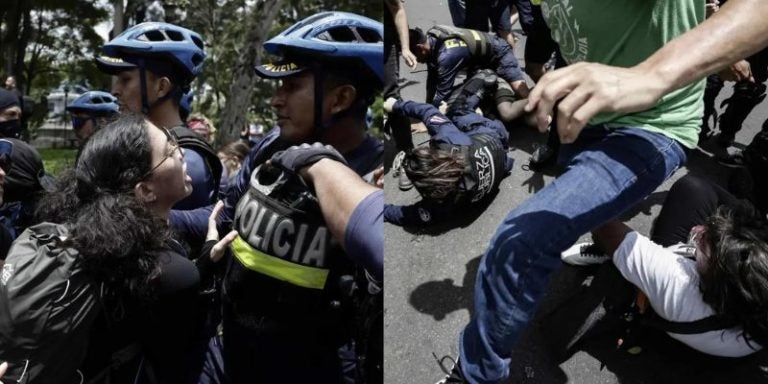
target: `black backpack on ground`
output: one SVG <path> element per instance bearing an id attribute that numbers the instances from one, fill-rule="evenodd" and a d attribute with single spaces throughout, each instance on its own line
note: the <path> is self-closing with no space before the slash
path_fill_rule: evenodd
<path id="1" fill-rule="evenodd" d="M 86 354 L 90 329 L 100 310 L 100 288 L 84 272 L 77 251 L 66 246 L 67 230 L 64 225 L 43 223 L 31 227 L 24 231 L 12 245 L 0 276 L 0 360 L 9 362 L 9 370 L 3 378 L 4 382 L 31 383 L 81 383 L 83 378 L 78 369 Z"/>

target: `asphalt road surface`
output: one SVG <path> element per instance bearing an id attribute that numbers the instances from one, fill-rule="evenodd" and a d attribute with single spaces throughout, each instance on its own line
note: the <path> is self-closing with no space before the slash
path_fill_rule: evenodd
<path id="1" fill-rule="evenodd" d="M 475 275 L 482 255 L 498 225 L 510 210 L 552 180 L 554 172 L 536 173 L 522 169 L 537 144 L 545 141 L 545 135 L 530 130 L 520 129 L 511 132 L 511 144 L 515 149 L 508 154 L 515 159 L 514 171 L 501 183 L 497 197 L 488 206 L 469 211 L 429 229 L 409 229 L 386 224 L 385 229 L 386 280 L 385 301 L 385 383 L 433 383 L 444 376 L 433 356 L 458 355 L 457 336 L 471 317 Z M 640 336 L 641 353 L 634 355 L 616 349 L 616 324 L 603 316 L 604 311 L 599 304 L 603 288 L 593 276 L 600 268 L 565 266 L 551 278 L 547 295 L 540 306 L 536 318 L 513 350 L 510 383 L 538 383 L 549 384 L 572 383 L 768 383 L 768 359 L 764 353 L 745 359 L 719 359 L 696 353 L 656 331 Z M 711 142 L 705 142 L 689 155 L 688 166 L 677 173 L 623 219 L 631 227 L 647 235 L 668 190 L 674 181 L 688 172 L 706 175 L 724 184 L 729 176 L 729 170 L 716 164 L 711 156 L 725 153 Z M 410 0 L 406 5 L 410 25 L 426 29 L 435 24 L 451 24 L 446 0 Z M 405 78 L 402 92 L 405 99 L 425 101 L 426 66 L 422 65 L 412 72 L 401 64 L 401 77 Z M 762 102 L 747 119 L 731 152 L 747 145 L 768 116 L 768 102 Z M 419 199 L 416 191 L 400 192 L 396 179 L 387 174 L 385 190 L 387 202 L 407 205 Z M 522 34 L 515 51 L 522 66 L 525 38 Z M 733 92 L 727 85 L 716 104 Z M 428 139 L 424 133 L 413 137 L 416 144 Z"/>

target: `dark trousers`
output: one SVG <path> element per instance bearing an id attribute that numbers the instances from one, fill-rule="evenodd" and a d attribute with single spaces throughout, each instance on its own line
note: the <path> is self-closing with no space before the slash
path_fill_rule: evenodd
<path id="1" fill-rule="evenodd" d="M 691 228 L 705 223 L 710 216 L 715 213 L 718 207 L 723 205 L 736 206 L 747 204 L 745 200 L 739 200 L 723 188 L 711 181 L 694 175 L 689 174 L 674 183 L 668 194 L 652 230 L 651 237 L 652 241 L 665 247 L 686 242 Z"/>
<path id="2" fill-rule="evenodd" d="M 224 323 L 223 352 L 224 370 L 231 383 L 284 383 L 288 384 L 319 383 L 345 383 L 342 358 L 339 351 L 342 345 L 322 340 L 324 335 L 316 332 L 308 332 L 304 327 L 287 325 L 285 322 L 272 320 L 266 318 L 251 326 L 243 325 L 233 313 L 231 305 L 224 304 Z"/>
<path id="3" fill-rule="evenodd" d="M 385 69 L 383 96 L 384 100 L 391 97 L 401 100 L 400 89 L 397 83 L 399 75 L 399 50 L 393 42 L 389 42 L 385 47 Z M 389 114 L 387 118 L 387 126 L 385 129 L 392 137 L 398 150 L 407 150 L 414 148 L 410 127 L 410 121 L 407 117 L 397 114 Z"/>

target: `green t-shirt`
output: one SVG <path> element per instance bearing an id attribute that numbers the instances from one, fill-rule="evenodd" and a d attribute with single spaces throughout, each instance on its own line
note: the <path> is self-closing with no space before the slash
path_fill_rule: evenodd
<path id="1" fill-rule="evenodd" d="M 705 19 L 705 1 L 698 0 L 542 0 L 542 13 L 551 29 L 554 40 L 558 42 L 564 59 L 569 63 L 584 61 L 601 63 L 621 67 L 632 67 L 651 55 L 667 42 L 693 28 Z M 702 101 L 705 82 L 702 80 L 666 95 L 652 109 L 627 115 L 617 114 L 600 114 L 591 120 L 590 124 L 605 124 L 609 126 L 631 126 L 659 132 L 676 140 L 686 147 L 694 148 L 697 143 L 703 109 Z"/>

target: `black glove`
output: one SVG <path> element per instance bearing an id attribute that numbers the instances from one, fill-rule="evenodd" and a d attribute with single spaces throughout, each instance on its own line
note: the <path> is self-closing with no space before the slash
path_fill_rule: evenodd
<path id="1" fill-rule="evenodd" d="M 299 170 L 304 167 L 309 166 L 322 159 L 326 158 L 340 162 L 345 165 L 347 164 L 342 155 L 331 146 L 316 142 L 313 144 L 303 144 L 299 146 L 293 146 L 285 150 L 279 151 L 274 154 L 271 159 L 272 166 L 279 168 L 288 173 L 294 175 L 298 175 Z"/>

